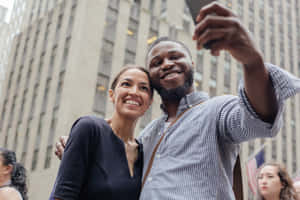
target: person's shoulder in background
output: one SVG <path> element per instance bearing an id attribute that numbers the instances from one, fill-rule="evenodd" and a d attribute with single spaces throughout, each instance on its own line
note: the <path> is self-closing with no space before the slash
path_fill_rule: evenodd
<path id="1" fill-rule="evenodd" d="M 15 188 L 11 187 L 3 187 L 5 188 L 1 188 L 0 191 L 0 199 L 3 200 L 22 200 L 22 198 L 20 194 Z"/>

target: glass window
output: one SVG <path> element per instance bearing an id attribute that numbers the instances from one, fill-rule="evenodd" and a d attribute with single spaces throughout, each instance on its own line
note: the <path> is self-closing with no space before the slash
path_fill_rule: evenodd
<path id="1" fill-rule="evenodd" d="M 118 10 L 113 9 L 109 8 L 108 7 L 106 18 L 105 27 L 104 38 L 113 42 L 114 42 L 115 38 L 116 30 L 117 20 L 118 14 Z"/>
<path id="2" fill-rule="evenodd" d="M 113 54 L 113 50 L 114 44 L 111 42 L 107 40 L 103 40 L 103 44 L 101 52 L 100 60 L 99 65 L 98 72 L 100 72 L 104 74 L 109 76 L 111 72 L 112 60 Z"/>
<path id="3" fill-rule="evenodd" d="M 109 77 L 105 75 L 101 74 L 98 74 L 98 78 L 96 87 L 96 91 L 94 101 L 94 111 L 97 113 L 105 114 L 106 106 L 106 102 L 109 85 Z"/>

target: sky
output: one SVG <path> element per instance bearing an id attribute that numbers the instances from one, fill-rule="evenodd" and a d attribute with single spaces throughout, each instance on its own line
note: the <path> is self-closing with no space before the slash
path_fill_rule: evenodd
<path id="1" fill-rule="evenodd" d="M 0 5 L 7 7 L 9 9 L 6 17 L 6 20 L 8 23 L 9 19 L 12 9 L 14 0 L 0 0 Z"/>

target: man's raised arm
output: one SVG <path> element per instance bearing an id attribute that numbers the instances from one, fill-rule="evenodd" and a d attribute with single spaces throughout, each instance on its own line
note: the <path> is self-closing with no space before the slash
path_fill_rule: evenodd
<path id="1" fill-rule="evenodd" d="M 221 50 L 226 50 L 239 62 L 243 64 L 245 88 L 245 92 L 251 104 L 255 111 L 261 119 L 267 122 L 273 122 L 277 113 L 278 106 L 274 89 L 267 69 L 264 64 L 263 57 L 260 51 L 257 47 L 249 32 L 232 12 L 218 3 L 213 3 L 201 9 L 197 18 L 197 23 L 193 39 L 197 41 L 197 49 L 201 49 L 204 44 L 211 40 L 215 40 L 210 49 L 213 56 L 218 56 Z"/>

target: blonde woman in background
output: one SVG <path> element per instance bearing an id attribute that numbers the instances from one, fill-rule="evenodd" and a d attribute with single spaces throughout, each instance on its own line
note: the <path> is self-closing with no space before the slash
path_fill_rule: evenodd
<path id="1" fill-rule="evenodd" d="M 291 178 L 284 167 L 281 165 L 277 163 L 266 163 L 260 168 L 257 179 L 258 183 L 258 200 L 295 200 L 297 199 L 296 194 L 295 188 L 294 188 L 292 179 Z"/>

